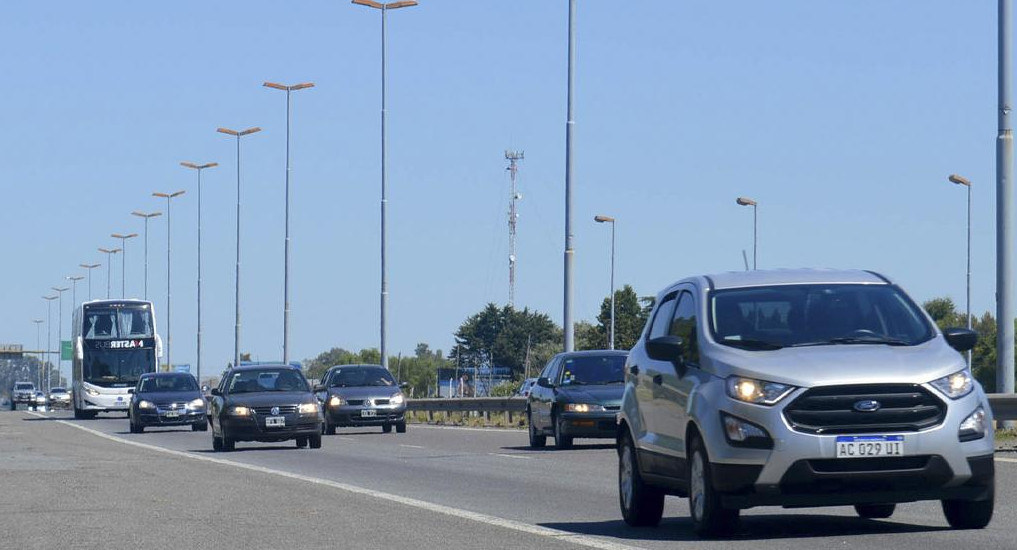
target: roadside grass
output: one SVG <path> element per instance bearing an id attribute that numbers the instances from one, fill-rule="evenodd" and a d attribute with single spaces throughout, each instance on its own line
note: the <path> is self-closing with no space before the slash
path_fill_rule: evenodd
<path id="1" fill-rule="evenodd" d="M 407 419 L 409 423 L 414 423 L 453 426 L 468 427 L 489 427 L 515 429 L 527 429 L 525 415 L 519 412 L 511 413 L 483 413 L 472 411 L 438 412 L 429 413 L 422 411 L 412 411 L 407 413 Z"/>
<path id="2" fill-rule="evenodd" d="M 1017 429 L 1007 429 L 997 429 L 995 432 L 995 442 L 997 450 L 1006 450 L 1017 451 Z"/>

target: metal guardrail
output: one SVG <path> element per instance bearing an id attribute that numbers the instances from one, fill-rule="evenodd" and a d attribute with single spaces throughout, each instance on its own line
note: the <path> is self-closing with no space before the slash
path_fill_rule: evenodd
<path id="1" fill-rule="evenodd" d="M 509 413 L 510 422 L 512 413 L 521 413 L 525 411 L 526 399 L 519 397 L 481 397 L 477 398 L 464 398 L 448 399 L 442 398 L 412 399 L 407 401 L 407 409 L 411 411 L 427 411 L 430 417 L 435 412 L 470 412 L 474 411 L 487 414 L 494 413 Z M 995 420 L 1017 420 L 1017 394 L 989 394 L 988 398 Z"/>

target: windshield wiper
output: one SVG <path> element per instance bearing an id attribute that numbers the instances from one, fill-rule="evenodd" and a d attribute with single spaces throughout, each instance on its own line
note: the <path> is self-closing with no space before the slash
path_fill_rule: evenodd
<path id="1" fill-rule="evenodd" d="M 824 341 L 806 342 L 794 344 L 792 347 L 802 347 L 826 345 L 842 345 L 861 344 L 878 345 L 901 346 L 907 346 L 912 345 L 909 341 L 887 337 L 869 337 L 844 337 L 832 338 Z"/>
<path id="2" fill-rule="evenodd" d="M 722 341 L 723 344 L 746 349 L 757 350 L 772 350 L 783 349 L 783 345 L 768 341 L 751 339 L 745 339 L 723 338 Z"/>

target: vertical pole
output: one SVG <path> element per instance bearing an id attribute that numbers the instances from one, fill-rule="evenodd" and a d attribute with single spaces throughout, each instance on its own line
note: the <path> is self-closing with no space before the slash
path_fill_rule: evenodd
<path id="1" fill-rule="evenodd" d="M 148 266 L 148 226 L 149 216 L 144 217 L 145 232 L 144 271 L 144 299 L 147 300 Z"/>
<path id="2" fill-rule="evenodd" d="M 616 221 L 612 221 L 611 224 L 612 229 L 611 256 L 611 321 L 610 332 L 609 349 L 614 350 L 615 348 L 615 318 L 616 314 L 615 305 L 615 233 Z"/>
<path id="3" fill-rule="evenodd" d="M 52 344 L 51 335 L 51 308 L 52 300 L 47 300 L 47 351 L 46 349 L 47 360 L 50 360 L 52 351 L 51 344 Z M 48 392 L 51 370 L 50 365 L 45 365 L 45 377 L 46 383 L 44 391 Z"/>
<path id="4" fill-rule="evenodd" d="M 385 79 L 386 73 L 386 16 L 387 4 L 382 6 L 382 27 L 381 34 L 382 38 L 381 83 L 381 231 L 381 285 L 380 308 L 380 349 L 382 366 L 388 370 L 387 339 L 387 298 L 388 293 L 386 243 L 386 209 L 387 205 L 386 190 L 386 83 Z"/>
<path id="5" fill-rule="evenodd" d="M 757 221 L 757 211 L 758 205 L 753 203 L 753 270 L 757 270 L 757 244 L 758 240 L 757 235 L 758 235 L 757 230 L 758 226 Z"/>
<path id="6" fill-rule="evenodd" d="M 57 379 L 59 385 L 60 376 L 62 371 L 62 291 L 58 291 L 58 328 L 57 373 L 58 374 Z M 51 385 L 45 390 L 48 396 Z"/>
<path id="7" fill-rule="evenodd" d="M 1013 154 L 1012 131 L 1010 124 L 1010 105 L 1011 27 L 1011 0 L 999 0 L 998 9 L 999 42 L 998 47 L 998 134 L 996 151 L 997 173 L 997 322 L 998 329 L 997 352 L 996 392 L 1010 394 L 1014 392 L 1014 325 L 1012 252 L 1013 246 L 1012 206 L 1013 194 Z"/>
<path id="8" fill-rule="evenodd" d="M 89 301 L 91 300 L 91 293 L 92 289 L 91 282 L 91 278 L 92 268 L 87 268 L 88 273 L 88 277 Z"/>
<path id="9" fill-rule="evenodd" d="M 972 327 L 971 308 L 971 299 L 971 184 L 967 186 L 967 257 L 966 290 L 966 307 L 967 327 L 970 331 Z M 967 358 L 969 369 L 972 365 L 972 350 L 968 350 L 967 354 Z"/>
<path id="10" fill-rule="evenodd" d="M 197 337 L 196 376 L 199 386 L 201 385 L 202 328 L 201 319 L 201 217 L 201 177 L 202 167 L 197 170 L 197 273 Z"/>
<path id="11" fill-rule="evenodd" d="M 171 276 L 171 204 L 172 198 L 167 197 L 167 291 L 167 342 L 166 349 L 167 365 L 170 371 L 172 371 L 171 352 L 171 288 L 170 282 Z"/>
<path id="12" fill-rule="evenodd" d="M 289 317 L 290 311 L 289 292 L 290 288 L 289 284 L 290 224 L 289 208 L 290 204 L 290 116 L 291 112 L 290 101 L 291 90 L 287 87 L 286 94 L 286 170 L 285 193 L 285 236 L 284 259 L 284 292 L 283 347 L 283 362 L 288 365 L 289 359 L 288 349 L 289 333 Z"/>
<path id="13" fill-rule="evenodd" d="M 126 239 L 122 239 L 122 247 L 121 245 L 122 253 L 122 293 L 121 297 L 124 298 L 126 297 L 125 292 L 126 266 Z"/>
<path id="14" fill-rule="evenodd" d="M 568 65 L 567 88 L 566 158 L 565 195 L 565 239 L 566 243 L 564 255 L 564 308 L 563 317 L 564 339 L 564 352 L 570 352 L 574 350 L 573 300 L 573 268 L 574 256 L 572 222 L 572 183 L 573 161 L 572 155 L 574 120 L 573 113 L 573 100 L 575 49 L 575 31 L 574 33 L 576 4 L 575 0 L 569 0 L 568 33 Z"/>
<path id="15" fill-rule="evenodd" d="M 240 257 L 240 225 L 241 203 L 241 174 L 240 137 L 238 133 L 236 138 L 237 142 L 237 208 L 236 231 L 236 265 L 235 288 L 235 333 L 234 366 L 239 365 L 240 355 Z"/>
<path id="16" fill-rule="evenodd" d="M 36 324 L 37 330 L 37 341 L 36 350 L 38 350 L 41 357 L 42 353 L 41 350 L 40 325 L 41 321 L 32 321 Z M 40 361 L 40 369 L 38 375 L 38 386 L 42 387 L 43 383 L 42 376 L 42 367 L 45 361 Z"/>
<path id="17" fill-rule="evenodd" d="M 110 297 L 110 274 L 112 257 L 112 253 L 107 253 L 107 299 L 111 298 Z"/>

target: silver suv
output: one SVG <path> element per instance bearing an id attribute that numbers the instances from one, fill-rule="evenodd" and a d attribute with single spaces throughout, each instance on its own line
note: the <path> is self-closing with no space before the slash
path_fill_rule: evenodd
<path id="1" fill-rule="evenodd" d="M 991 521 L 994 502 L 994 482 L 992 414 L 987 399 L 959 352 L 972 349 L 978 336 L 965 328 L 939 331 L 928 315 L 888 278 L 870 271 L 780 270 L 728 273 L 687 278 L 660 292 L 644 332 L 628 356 L 624 397 L 618 419 L 619 490 L 622 515 L 629 525 L 656 525 L 661 519 L 665 495 L 687 496 L 694 529 L 700 535 L 724 535 L 736 529 L 740 510 L 763 505 L 794 507 L 853 505 L 862 518 L 888 518 L 898 503 L 940 499 L 948 523 L 955 528 L 982 528 Z"/>

